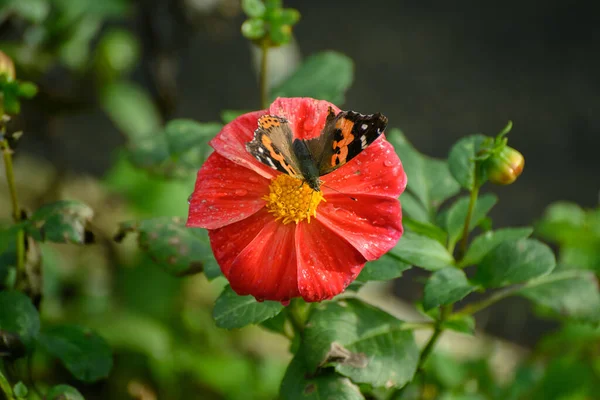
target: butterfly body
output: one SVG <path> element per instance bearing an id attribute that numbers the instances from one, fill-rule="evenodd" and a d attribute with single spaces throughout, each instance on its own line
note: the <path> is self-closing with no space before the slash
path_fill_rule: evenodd
<path id="1" fill-rule="evenodd" d="M 324 128 L 319 136 L 310 140 L 295 139 L 288 121 L 280 116 L 266 115 L 259 118 L 258 125 L 252 141 L 246 144 L 246 150 L 260 162 L 274 169 L 306 182 L 314 191 L 320 191 L 321 182 L 320 177 L 332 172 L 346 163 L 356 156 L 382 134 L 387 124 L 387 118 L 381 114 L 364 115 L 351 111 L 343 111 L 337 114 L 330 108 Z"/>

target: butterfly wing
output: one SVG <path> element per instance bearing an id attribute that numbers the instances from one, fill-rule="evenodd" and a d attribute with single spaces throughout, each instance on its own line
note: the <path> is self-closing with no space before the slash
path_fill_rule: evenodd
<path id="1" fill-rule="evenodd" d="M 258 119 L 258 127 L 255 131 L 252 141 L 246 144 L 246 150 L 260 162 L 274 169 L 297 178 L 302 179 L 301 171 L 298 165 L 298 161 L 292 150 L 292 145 L 293 135 L 291 129 L 287 120 L 278 116 L 264 115 Z"/>
<path id="2" fill-rule="evenodd" d="M 351 111 L 343 111 L 335 115 L 334 111 L 330 108 L 324 129 L 319 137 L 306 141 L 307 146 L 315 158 L 320 176 L 326 175 L 345 164 L 365 149 L 383 133 L 387 125 L 388 119 L 380 113 L 365 115 Z"/>

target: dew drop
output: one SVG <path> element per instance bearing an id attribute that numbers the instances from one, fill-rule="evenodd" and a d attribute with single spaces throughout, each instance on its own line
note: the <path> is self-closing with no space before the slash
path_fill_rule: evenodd
<path id="1" fill-rule="evenodd" d="M 235 192 L 236 195 L 239 196 L 243 196 L 247 195 L 248 191 L 244 189 L 236 189 Z"/>
<path id="2" fill-rule="evenodd" d="M 387 159 L 384 161 L 384 165 L 388 167 L 392 167 L 394 164 L 393 160 Z"/>
<path id="3" fill-rule="evenodd" d="M 189 195 L 187 200 L 188 204 L 191 204 L 191 201 L 193 197 L 193 194 L 191 194 Z"/>

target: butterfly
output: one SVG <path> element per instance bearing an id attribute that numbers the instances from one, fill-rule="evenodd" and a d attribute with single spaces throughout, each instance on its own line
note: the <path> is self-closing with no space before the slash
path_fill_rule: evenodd
<path id="1" fill-rule="evenodd" d="M 288 120 L 274 115 L 265 115 L 259 118 L 258 127 L 255 131 L 253 139 L 246 144 L 246 150 L 260 162 L 274 169 L 306 182 L 314 191 L 320 191 L 321 177 L 330 173 L 341 167 L 362 152 L 383 133 L 387 125 L 388 119 L 380 113 L 365 115 L 352 111 L 340 111 L 337 116 L 330 106 L 323 130 L 319 136 L 310 140 L 295 139 Z"/>

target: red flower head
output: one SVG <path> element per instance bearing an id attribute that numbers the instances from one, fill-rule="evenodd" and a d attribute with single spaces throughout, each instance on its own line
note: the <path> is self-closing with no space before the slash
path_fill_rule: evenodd
<path id="1" fill-rule="evenodd" d="M 308 301 L 319 301 L 331 298 L 344 290 L 358 275 L 366 262 L 377 259 L 393 247 L 402 235 L 401 210 L 398 198 L 406 186 L 406 177 L 402 165 L 391 144 L 382 136 L 346 164 L 321 177 L 319 191 L 289 174 L 283 174 L 256 160 L 260 154 L 251 155 L 246 146 L 253 140 L 260 116 L 268 115 L 277 117 L 260 120 L 263 125 L 285 121 L 295 139 L 318 138 L 327 123 L 329 111 L 338 114 L 340 110 L 328 102 L 305 98 L 279 98 L 266 110 L 244 114 L 225 126 L 210 143 L 214 150 L 198 173 L 195 189 L 191 198 L 187 226 L 208 228 L 213 254 L 234 291 L 241 295 L 252 295 L 258 300 L 276 300 L 286 304 L 291 298 L 301 297 Z"/>

